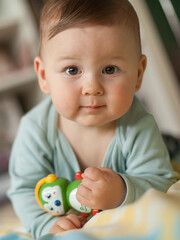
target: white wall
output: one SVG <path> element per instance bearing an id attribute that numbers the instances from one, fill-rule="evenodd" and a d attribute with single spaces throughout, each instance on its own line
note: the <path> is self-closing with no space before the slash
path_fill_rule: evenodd
<path id="1" fill-rule="evenodd" d="M 140 20 L 142 40 L 143 52 L 147 56 L 148 62 L 147 68 L 145 73 L 142 87 L 138 95 L 143 98 L 147 104 L 148 107 L 155 117 L 160 129 L 164 132 L 180 137 L 180 87 L 178 84 L 178 82 L 173 70 L 160 39 L 157 31 L 150 14 L 143 0 L 130 0 L 130 1 L 136 10 Z"/>

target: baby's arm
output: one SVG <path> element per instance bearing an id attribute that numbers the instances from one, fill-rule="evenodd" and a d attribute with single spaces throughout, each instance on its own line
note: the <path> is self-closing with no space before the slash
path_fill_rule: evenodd
<path id="1" fill-rule="evenodd" d="M 88 167 L 82 175 L 83 179 L 82 182 L 78 188 L 76 197 L 78 201 L 84 205 L 89 207 L 93 209 L 103 209 L 101 210 L 109 209 L 117 207 L 122 204 L 125 198 L 126 194 L 126 185 L 123 179 L 115 172 L 112 169 L 108 168 L 104 168 Z"/>
<path id="2" fill-rule="evenodd" d="M 86 218 L 81 216 L 73 215 L 75 214 L 71 214 L 66 216 L 61 217 L 57 220 L 56 221 L 51 228 L 49 232 L 50 233 L 54 234 L 65 231 L 69 230 L 82 228 L 83 226 L 86 222 Z"/>

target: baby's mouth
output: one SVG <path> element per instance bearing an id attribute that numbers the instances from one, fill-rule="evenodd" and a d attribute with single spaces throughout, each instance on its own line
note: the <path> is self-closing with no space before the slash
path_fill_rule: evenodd
<path id="1" fill-rule="evenodd" d="M 106 106 L 104 105 L 90 105 L 86 106 L 82 106 L 80 107 L 86 110 L 93 111 L 98 110 Z"/>

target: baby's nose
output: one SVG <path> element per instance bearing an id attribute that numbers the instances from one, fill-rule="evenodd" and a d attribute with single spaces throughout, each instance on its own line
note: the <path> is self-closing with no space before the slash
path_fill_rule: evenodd
<path id="1" fill-rule="evenodd" d="M 89 79 L 84 81 L 86 82 L 83 85 L 82 91 L 82 95 L 86 96 L 87 94 L 87 96 L 90 95 L 95 95 L 100 96 L 104 94 L 103 86 L 100 83 L 97 79 Z"/>

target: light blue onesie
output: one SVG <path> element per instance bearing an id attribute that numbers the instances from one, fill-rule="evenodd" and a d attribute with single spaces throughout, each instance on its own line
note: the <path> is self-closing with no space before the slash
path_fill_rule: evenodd
<path id="1" fill-rule="evenodd" d="M 17 136 L 13 146 L 10 162 L 9 172 L 11 179 L 11 187 L 8 193 L 17 214 L 28 231 L 32 233 L 34 237 L 38 237 L 47 233 L 52 225 L 58 219 L 48 213 L 44 212 L 38 205 L 35 199 L 34 189 L 37 182 L 42 178 L 51 173 L 74 181 L 75 173 L 80 170 L 79 164 L 73 151 L 67 140 L 57 126 L 57 121 L 58 115 L 49 97 L 33 109 L 22 118 Z M 115 135 L 110 144 L 105 155 L 102 166 L 111 168 L 120 174 L 125 181 L 127 188 L 127 194 L 123 205 L 130 203 L 136 200 L 148 189 L 152 187 L 165 192 L 176 180 L 178 176 L 173 170 L 170 164 L 167 150 L 163 142 L 158 128 L 152 116 L 147 113 L 137 98 L 135 97 L 132 105 L 128 112 L 122 117 L 116 121 L 116 130 Z"/>

